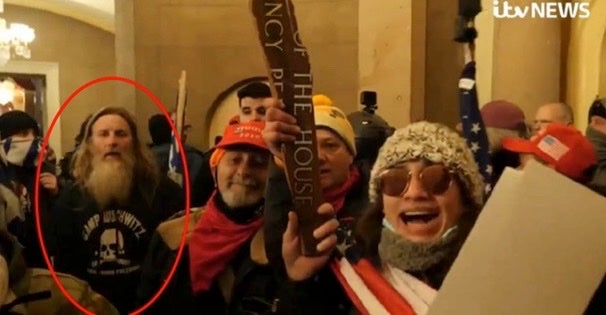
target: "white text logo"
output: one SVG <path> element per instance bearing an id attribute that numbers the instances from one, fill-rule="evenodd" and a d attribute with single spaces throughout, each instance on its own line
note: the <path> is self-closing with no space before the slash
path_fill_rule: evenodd
<path id="1" fill-rule="evenodd" d="M 529 5 L 519 6 L 510 5 L 508 1 L 501 1 L 495 0 L 493 3 L 493 16 L 497 18 L 541 18 L 546 19 L 569 18 L 589 18 L 590 14 L 588 2 L 540 2 L 542 3 L 533 2 Z"/>

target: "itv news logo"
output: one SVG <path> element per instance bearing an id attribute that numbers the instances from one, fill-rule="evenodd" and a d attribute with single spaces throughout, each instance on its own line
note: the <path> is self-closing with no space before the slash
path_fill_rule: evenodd
<path id="1" fill-rule="evenodd" d="M 520 18 L 536 18 L 547 19 L 570 18 L 580 18 L 585 19 L 590 17 L 589 2 L 532 2 L 528 5 L 524 5 L 520 6 L 516 5 L 510 5 L 508 1 L 502 1 L 495 0 L 493 3 L 493 16 L 496 18 L 505 18 L 509 19 Z"/>

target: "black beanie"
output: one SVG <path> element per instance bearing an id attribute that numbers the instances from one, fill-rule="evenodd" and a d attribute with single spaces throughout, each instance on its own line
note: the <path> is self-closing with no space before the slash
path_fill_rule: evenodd
<path id="1" fill-rule="evenodd" d="M 13 110 L 0 115 L 0 141 L 5 139 L 28 129 L 33 129 L 35 136 L 40 136 L 40 129 L 38 123 L 30 115 L 25 112 L 17 110 Z"/>

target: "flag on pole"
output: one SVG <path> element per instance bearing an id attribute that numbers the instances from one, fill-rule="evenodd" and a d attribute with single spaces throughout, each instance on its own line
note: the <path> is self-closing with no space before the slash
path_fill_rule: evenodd
<path id="1" fill-rule="evenodd" d="M 489 195 L 492 189 L 492 166 L 490 160 L 489 145 L 486 130 L 482 119 L 477 96 L 475 76 L 476 70 L 475 61 L 470 61 L 465 66 L 462 72 L 459 82 L 460 118 L 463 129 L 463 133 L 469 147 L 473 153 L 476 162 L 484 179 L 485 185 L 485 194 Z"/>
<path id="2" fill-rule="evenodd" d="M 177 98 L 177 105 L 176 112 L 171 117 L 179 134 L 179 138 L 175 134 L 175 129 L 171 133 L 171 144 L 169 153 L 168 177 L 183 188 L 183 163 L 182 163 L 178 141 L 183 135 L 186 100 L 186 71 L 182 71 L 179 81 L 179 88 Z"/>
<path id="3" fill-rule="evenodd" d="M 183 170 L 178 143 L 174 131 L 171 134 L 171 144 L 169 154 L 169 159 L 168 176 L 174 181 L 182 187 L 183 181 Z"/>

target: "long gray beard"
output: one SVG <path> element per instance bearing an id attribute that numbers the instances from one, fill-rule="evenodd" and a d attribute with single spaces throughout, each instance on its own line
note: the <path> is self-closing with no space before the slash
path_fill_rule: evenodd
<path id="1" fill-rule="evenodd" d="M 134 160 L 127 156 L 125 158 L 116 160 L 100 160 L 95 164 L 94 168 L 85 184 L 88 190 L 99 205 L 102 210 L 113 202 L 123 205 L 128 201 L 133 183 L 133 171 Z"/>
<path id="2" fill-rule="evenodd" d="M 387 263 L 398 269 L 416 274 L 420 273 L 432 280 L 433 284 L 439 286 L 457 255 L 471 229 L 475 220 L 476 214 L 461 216 L 459 225 L 438 241 L 431 243 L 417 243 L 406 240 L 398 234 L 386 228 L 383 228 L 378 248 L 378 252 L 382 263 Z"/>

